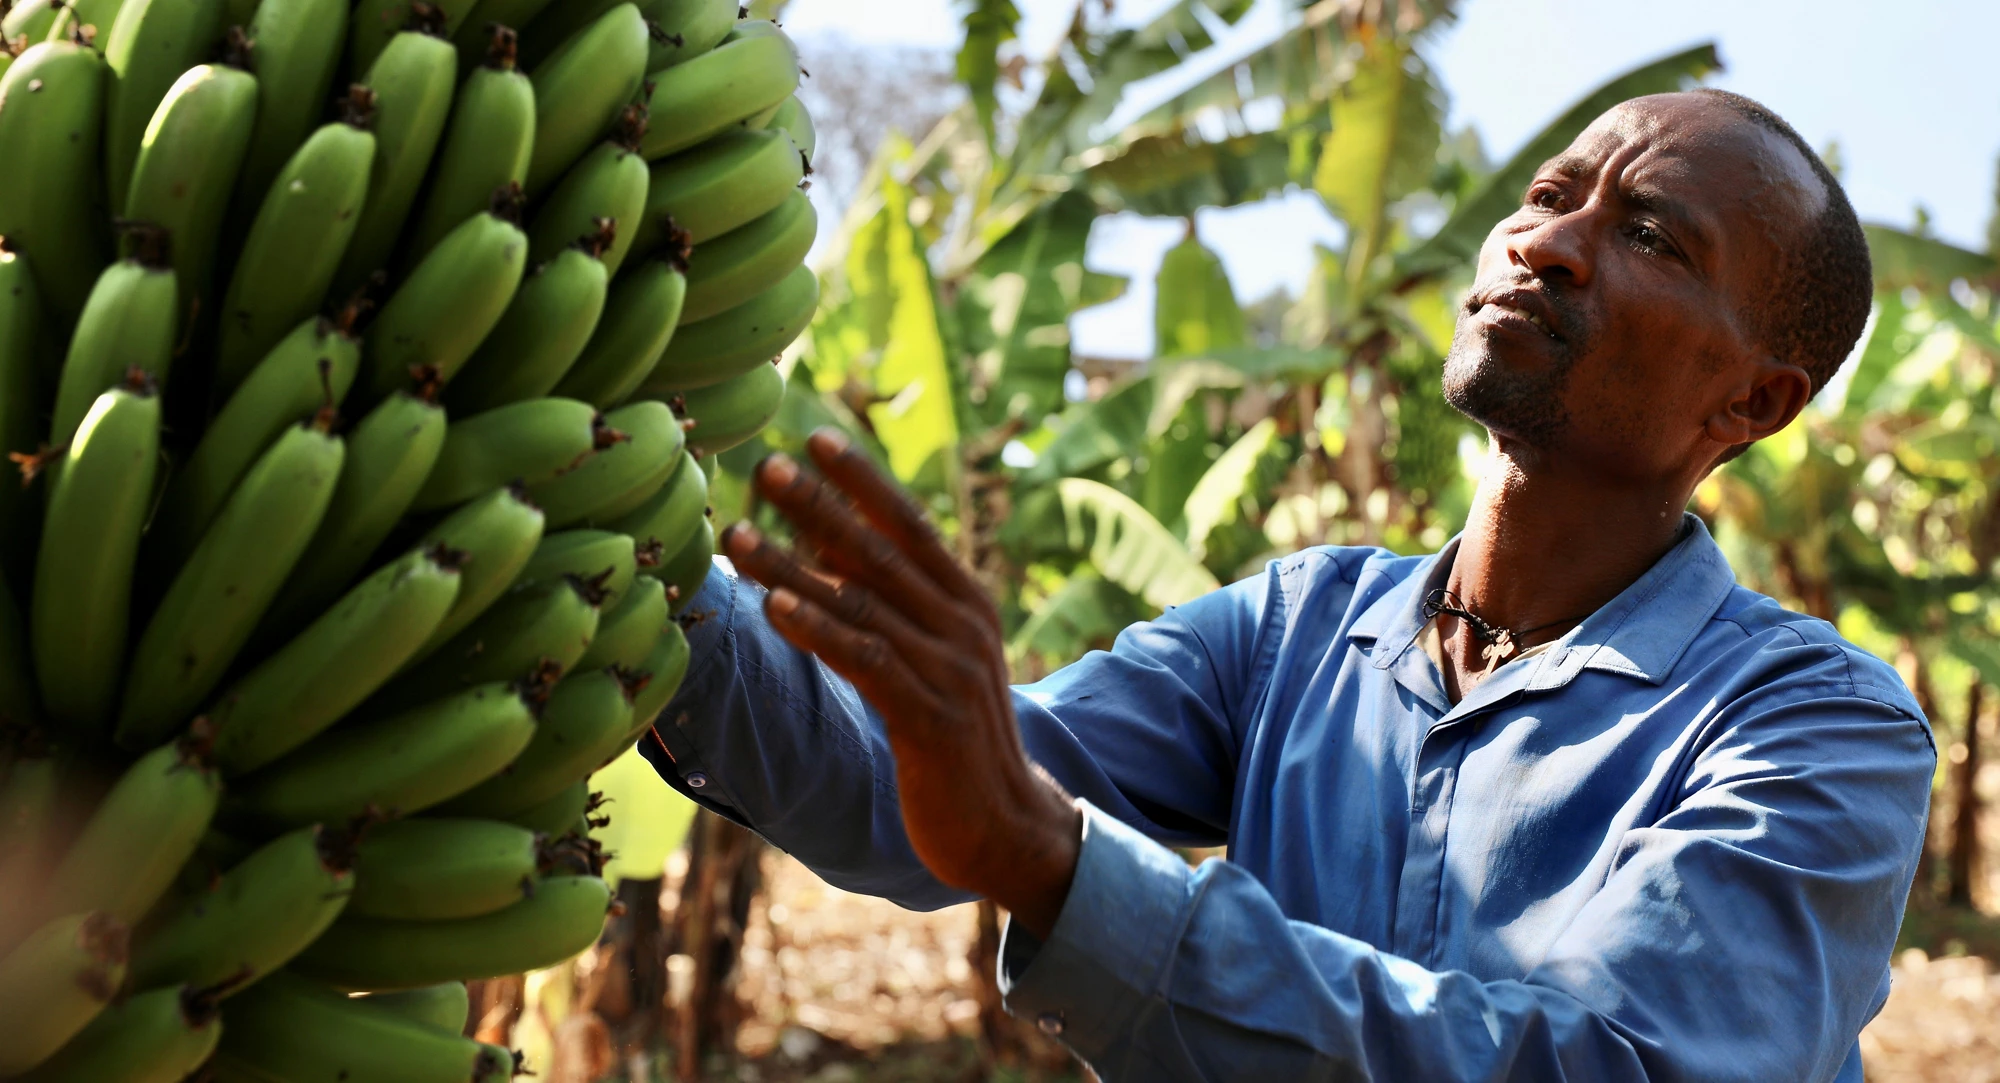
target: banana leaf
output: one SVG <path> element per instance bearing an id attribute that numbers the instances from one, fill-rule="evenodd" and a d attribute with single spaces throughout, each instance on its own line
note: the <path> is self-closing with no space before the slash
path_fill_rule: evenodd
<path id="1" fill-rule="evenodd" d="M 1961 278 L 1977 282 L 1993 278 L 1997 265 L 1992 257 L 1960 248 L 1932 238 L 1918 236 L 1892 227 L 1876 224 L 1864 224 L 1863 229 L 1868 241 L 1878 291 L 1900 290 L 1909 286 L 1925 291 L 1941 291 L 1955 279 Z"/>

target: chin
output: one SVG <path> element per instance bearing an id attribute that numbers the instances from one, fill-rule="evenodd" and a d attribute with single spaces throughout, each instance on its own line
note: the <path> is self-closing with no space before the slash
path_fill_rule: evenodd
<path id="1" fill-rule="evenodd" d="M 1484 336 L 1460 333 L 1444 363 L 1443 390 L 1446 401 L 1462 414 L 1486 428 L 1499 441 L 1517 443 L 1539 448 L 1551 448 L 1570 425 L 1566 397 L 1571 365 L 1564 359 L 1510 357 Z"/>

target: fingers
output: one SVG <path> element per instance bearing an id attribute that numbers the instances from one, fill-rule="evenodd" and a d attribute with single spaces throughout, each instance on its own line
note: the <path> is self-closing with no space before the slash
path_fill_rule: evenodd
<path id="1" fill-rule="evenodd" d="M 962 626 L 965 618 L 959 605 L 885 534 L 864 524 L 834 488 L 808 475 L 788 458 L 774 456 L 760 464 L 755 476 L 761 493 L 798 528 L 801 542 L 826 566 L 876 592 L 882 600 L 934 634 L 945 635 Z"/>
<path id="2" fill-rule="evenodd" d="M 772 590 L 787 590 L 804 598 L 844 626 L 879 634 L 922 675 L 941 673 L 947 668 L 939 646 L 942 641 L 919 630 L 895 610 L 881 604 L 874 594 L 854 580 L 835 580 L 774 543 L 750 524 L 738 523 L 727 529 L 722 540 L 723 551 L 740 571 Z"/>
<path id="3" fill-rule="evenodd" d="M 950 553 L 931 520 L 910 496 L 886 476 L 839 431 L 822 427 L 807 440 L 807 452 L 826 478 L 853 499 L 859 512 L 886 534 L 947 592 L 961 598 L 985 596 L 960 562 Z"/>
<path id="4" fill-rule="evenodd" d="M 918 719 L 934 719 L 940 716 L 940 701 L 881 635 L 847 626 L 831 618 L 824 609 L 783 587 L 772 590 L 765 600 L 766 615 L 775 629 L 795 646 L 817 656 L 860 691 L 892 725 Z"/>

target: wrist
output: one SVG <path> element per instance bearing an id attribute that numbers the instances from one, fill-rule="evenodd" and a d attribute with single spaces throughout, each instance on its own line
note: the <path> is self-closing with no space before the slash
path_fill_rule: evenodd
<path id="1" fill-rule="evenodd" d="M 1073 882 L 1080 855 L 1084 823 L 1082 810 L 1066 795 L 1050 786 L 1037 814 L 1007 833 L 1015 841 L 1008 859 L 996 866 L 1004 871 L 989 891 L 983 892 L 1037 938 L 1047 940 L 1059 918 Z"/>

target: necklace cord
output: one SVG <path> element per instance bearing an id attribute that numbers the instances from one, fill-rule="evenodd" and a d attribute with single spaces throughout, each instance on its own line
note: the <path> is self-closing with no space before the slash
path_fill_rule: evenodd
<path id="1" fill-rule="evenodd" d="M 1501 640 L 1503 636 L 1510 642 L 1519 644 L 1528 636 L 1559 625 L 1579 623 L 1587 618 L 1588 614 L 1557 620 L 1519 631 L 1492 624 L 1471 612 L 1456 593 L 1444 588 L 1436 588 L 1428 594 L 1423 604 L 1423 611 L 1427 619 L 1434 619 L 1441 614 L 1454 616 L 1466 624 L 1477 639 L 1484 643 L 1493 643 Z"/>

